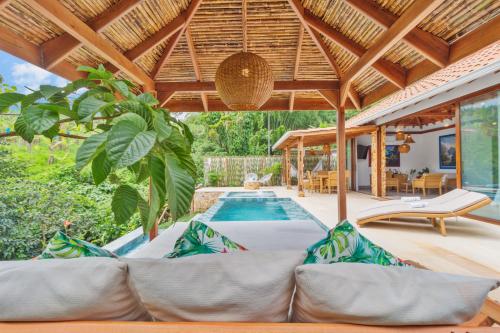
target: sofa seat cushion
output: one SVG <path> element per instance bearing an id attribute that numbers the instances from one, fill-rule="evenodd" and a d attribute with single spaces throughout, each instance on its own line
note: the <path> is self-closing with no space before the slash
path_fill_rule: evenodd
<path id="1" fill-rule="evenodd" d="M 245 251 L 246 248 L 199 221 L 192 221 L 184 232 L 176 242 L 173 251 L 165 256 L 168 258 L 176 258 L 200 254 L 219 253 L 228 253 L 232 252 Z"/>
<path id="2" fill-rule="evenodd" d="M 41 259 L 69 259 L 83 257 L 117 257 L 113 253 L 89 242 L 71 237 L 60 231 L 58 231 L 50 240 L 43 252 L 36 258 Z"/>
<path id="3" fill-rule="evenodd" d="M 470 320 L 480 309 L 488 293 L 500 285 L 498 280 L 455 275 L 414 268 L 351 263 L 340 263 L 332 265 L 303 265 L 296 268 L 296 291 L 292 308 L 294 322 L 326 322 L 349 323 L 368 325 L 455 325 Z"/>
<path id="4" fill-rule="evenodd" d="M 225 254 L 208 254 L 172 259 L 119 259 L 128 262 L 131 282 L 146 308 L 155 319 L 161 321 L 279 322 L 287 321 L 291 299 L 294 288 L 294 268 L 303 261 L 305 253 L 300 251 L 262 252 L 245 251 Z"/>
<path id="5" fill-rule="evenodd" d="M 115 259 L 107 258 L 77 258 L 79 259 L 60 260 L 0 261 L 0 321 L 58 321 L 81 320 L 121 320 L 125 321 L 146 320 L 151 319 L 128 285 L 127 265 Z"/>
<path id="6" fill-rule="evenodd" d="M 404 266 L 408 266 L 403 261 L 379 246 L 375 244 L 358 232 L 356 228 L 350 224 L 347 220 L 345 220 L 329 231 L 327 237 L 310 246 L 307 250 L 307 256 L 303 264 L 311 264 L 316 263 L 329 264 L 341 262 L 348 262 L 367 263 L 383 265 Z"/>

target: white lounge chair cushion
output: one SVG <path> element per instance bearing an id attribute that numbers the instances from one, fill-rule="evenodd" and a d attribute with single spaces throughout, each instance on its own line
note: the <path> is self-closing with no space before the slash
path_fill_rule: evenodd
<path id="1" fill-rule="evenodd" d="M 369 325 L 452 325 L 459 324 L 471 319 L 480 309 L 489 291 L 497 288 L 500 284 L 498 280 L 448 274 L 413 268 L 351 263 L 340 263 L 329 265 L 304 265 L 296 268 L 296 292 L 293 303 L 293 322 L 327 322 L 350 323 Z"/>
<path id="2" fill-rule="evenodd" d="M 81 320 L 106 320 L 123 321 L 150 320 L 151 318 L 128 286 L 127 279 L 127 265 L 115 259 L 105 258 L 79 258 L 75 259 L 59 259 L 16 261 L 11 262 L 5 261 L 0 262 L 0 321 L 58 321 Z"/>
<path id="3" fill-rule="evenodd" d="M 447 214 L 456 213 L 463 209 L 470 207 L 489 198 L 485 195 L 480 193 L 463 190 L 454 190 L 436 198 L 427 200 L 428 204 L 426 207 L 412 207 L 410 203 L 401 202 L 400 200 L 393 200 L 381 202 L 359 211 L 355 219 L 360 220 L 373 217 L 395 214 L 400 214 L 424 213 Z"/>
<path id="4" fill-rule="evenodd" d="M 253 252 L 249 251 L 224 254 L 204 254 L 174 259 L 124 259 L 128 264 L 132 283 L 145 306 L 153 317 L 161 321 L 193 321 L 256 322 L 283 322 L 287 321 L 290 304 L 294 287 L 294 269 L 304 261 L 305 253 L 300 251 L 262 252 Z"/>

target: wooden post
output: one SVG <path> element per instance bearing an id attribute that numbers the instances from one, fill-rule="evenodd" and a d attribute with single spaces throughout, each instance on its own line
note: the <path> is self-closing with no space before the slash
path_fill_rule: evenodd
<path id="1" fill-rule="evenodd" d="M 357 168 L 357 149 L 356 138 L 352 138 L 350 142 L 351 150 L 351 190 L 354 191 L 356 190 L 356 186 L 357 178 L 356 180 Z"/>
<path id="2" fill-rule="evenodd" d="M 454 106 L 455 115 L 456 149 L 456 185 L 458 189 L 462 189 L 462 166 L 461 159 L 462 161 L 461 154 L 461 126 L 460 111 L 460 107 L 459 103 L 455 103 Z"/>
<path id="3" fill-rule="evenodd" d="M 150 241 L 157 237 L 158 233 L 158 220 L 157 220 L 152 228 L 149 232 L 149 237 Z M 149 205 L 151 205 L 152 187 L 152 179 L 153 178 L 149 177 L 149 191 L 148 193 Z"/>
<path id="4" fill-rule="evenodd" d="M 371 152 L 372 158 L 371 162 L 371 166 L 372 194 L 378 197 L 382 197 L 382 142 L 381 127 L 377 127 L 376 131 L 372 133 Z"/>
<path id="5" fill-rule="evenodd" d="M 300 137 L 298 142 L 297 161 L 297 166 L 298 172 L 297 170 L 298 188 L 298 196 L 300 197 L 304 197 L 305 195 L 303 186 L 304 166 L 304 154 L 303 137 Z"/>
<path id="6" fill-rule="evenodd" d="M 337 110 L 337 133 L 336 137 L 337 145 L 337 180 L 338 192 L 337 196 L 338 202 L 338 221 L 339 223 L 347 218 L 346 195 L 346 144 L 345 121 L 345 106 L 341 105 Z"/>
<path id="7" fill-rule="evenodd" d="M 379 141 L 380 139 L 379 161 L 380 159 L 379 167 L 379 171 L 378 175 L 380 182 L 380 196 L 385 198 L 386 194 L 386 154 L 385 155 L 386 147 L 386 126 L 381 126 L 380 129 L 380 136 Z"/>
<path id="8" fill-rule="evenodd" d="M 287 146 L 285 149 L 285 163 L 286 165 L 285 169 L 286 175 L 285 173 L 285 178 L 287 189 L 291 189 L 291 162 L 290 151 L 290 147 Z"/>

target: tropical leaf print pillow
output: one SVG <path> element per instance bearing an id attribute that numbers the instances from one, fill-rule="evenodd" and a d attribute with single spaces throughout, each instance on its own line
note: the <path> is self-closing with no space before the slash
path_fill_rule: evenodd
<path id="1" fill-rule="evenodd" d="M 195 255 L 199 254 L 224 253 L 243 251 L 247 250 L 246 248 L 235 242 L 211 228 L 205 224 L 198 221 L 192 221 L 182 235 L 176 242 L 173 251 L 165 256 L 167 258 L 175 258 Z"/>
<path id="2" fill-rule="evenodd" d="M 41 259 L 68 259 L 82 257 L 117 257 L 113 253 L 88 242 L 70 237 L 59 230 L 50 240 L 47 246 L 44 250 L 41 255 L 36 258 Z"/>
<path id="3" fill-rule="evenodd" d="M 373 243 L 358 232 L 356 228 L 351 225 L 347 219 L 329 231 L 326 238 L 321 240 L 308 248 L 306 258 L 303 264 L 311 264 L 315 263 L 328 264 L 340 262 L 347 262 L 377 264 L 387 266 L 409 266 L 400 259 Z"/>

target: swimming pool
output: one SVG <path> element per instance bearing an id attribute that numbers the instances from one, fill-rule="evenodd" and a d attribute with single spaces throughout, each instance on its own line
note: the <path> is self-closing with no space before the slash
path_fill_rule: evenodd
<path id="1" fill-rule="evenodd" d="M 329 230 L 320 221 L 290 198 L 276 198 L 274 192 L 270 191 L 275 197 L 242 197 L 238 194 L 230 195 L 232 193 L 227 193 L 215 204 L 204 213 L 197 216 L 196 219 L 203 223 L 212 222 L 255 222 L 276 221 L 286 222 L 293 221 L 313 221 L 319 225 L 322 229 Z M 254 192 L 231 192 L 234 193 L 256 193 Z"/>
<path id="2" fill-rule="evenodd" d="M 237 191 L 233 192 L 228 192 L 224 194 L 221 198 L 255 198 L 255 197 L 259 198 L 272 197 L 276 197 L 276 194 L 272 191 L 245 191 L 247 192 L 240 191 Z"/>

